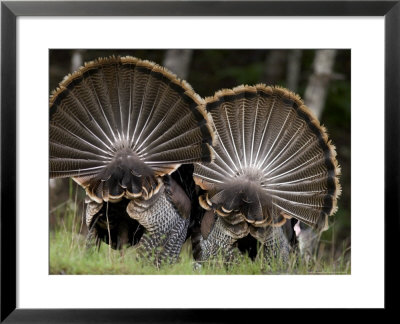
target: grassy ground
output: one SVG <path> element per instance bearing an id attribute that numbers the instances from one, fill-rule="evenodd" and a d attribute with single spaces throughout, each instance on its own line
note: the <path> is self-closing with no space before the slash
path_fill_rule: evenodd
<path id="1" fill-rule="evenodd" d="M 172 265 L 165 265 L 158 269 L 147 261 L 138 259 L 134 248 L 128 248 L 122 251 L 111 250 L 108 245 L 102 243 L 99 251 L 94 251 L 90 253 L 85 250 L 85 236 L 81 234 L 85 226 L 73 207 L 67 205 L 63 213 L 58 215 L 60 221 L 53 228 L 50 233 L 50 274 L 171 274 L 175 275 L 180 274 L 219 274 L 223 275 L 248 274 L 350 274 L 350 259 L 348 250 L 339 255 L 326 251 L 326 243 L 321 242 L 318 255 L 311 260 L 296 259 L 293 254 L 288 265 L 283 265 L 278 259 L 272 260 L 268 265 L 262 257 L 252 262 L 248 257 L 244 257 L 243 261 L 238 264 L 227 265 L 219 260 L 205 263 L 200 266 L 193 260 L 189 239 L 185 244 L 182 250 L 179 263 Z"/>

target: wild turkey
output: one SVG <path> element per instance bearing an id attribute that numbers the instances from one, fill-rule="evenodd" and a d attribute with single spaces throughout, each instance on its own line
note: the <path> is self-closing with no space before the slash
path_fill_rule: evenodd
<path id="1" fill-rule="evenodd" d="M 154 255 L 157 265 L 165 260 L 176 261 L 186 237 L 191 209 L 191 202 L 186 192 L 171 175 L 182 164 L 212 161 L 211 143 L 213 139 L 212 130 L 203 106 L 203 101 L 185 81 L 180 80 L 173 74 L 157 64 L 131 57 L 109 57 L 87 63 L 77 71 L 66 77 L 50 97 L 50 178 L 71 177 L 86 190 L 87 199 L 86 222 L 89 230 L 88 245 L 99 244 L 103 240 L 117 250 L 126 244 L 133 245 L 139 243 L 141 253 Z"/>
<path id="2" fill-rule="evenodd" d="M 198 232 L 192 239 L 195 259 L 205 261 L 221 252 L 229 261 L 234 257 L 243 238 L 253 237 L 264 246 L 264 252 L 279 255 L 287 262 L 296 219 L 320 231 L 327 228 L 329 216 L 336 212 L 340 187 L 338 179 L 340 171 L 336 158 L 335 148 L 328 139 L 325 129 L 302 102 L 299 96 L 283 88 L 258 85 L 254 86 L 240 86 L 230 90 L 219 91 L 212 97 L 206 99 L 206 110 L 212 117 L 215 129 L 216 143 L 213 148 L 215 159 L 211 164 L 195 163 L 194 176 L 196 182 L 205 192 L 198 199 L 205 212 Z"/>

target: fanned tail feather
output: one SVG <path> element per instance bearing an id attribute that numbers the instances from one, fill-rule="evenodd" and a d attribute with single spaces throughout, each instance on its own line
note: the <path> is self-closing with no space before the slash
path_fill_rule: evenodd
<path id="1" fill-rule="evenodd" d="M 196 183 L 208 192 L 208 201 L 202 198 L 202 205 L 208 208 L 212 208 L 222 217 L 226 217 L 232 212 L 239 212 L 243 214 L 247 222 L 257 227 L 269 225 L 280 226 L 289 218 L 293 217 L 321 230 L 326 228 L 328 216 L 332 215 L 336 210 L 337 199 L 340 194 L 340 187 L 338 179 L 340 171 L 336 158 L 335 148 L 328 139 L 325 129 L 311 113 L 298 96 L 283 88 L 257 85 L 255 86 L 242 86 L 229 90 L 218 91 L 215 96 L 206 99 L 206 109 L 212 116 L 216 131 L 215 160 L 207 165 L 196 163 L 194 173 Z"/>
<path id="2" fill-rule="evenodd" d="M 204 102 L 185 81 L 180 80 L 173 74 L 157 64 L 131 57 L 116 57 L 112 56 L 87 63 L 77 71 L 67 76 L 53 93 L 50 99 L 50 177 L 74 177 L 76 181 L 86 188 L 87 193 L 92 200 L 99 202 L 103 200 L 119 200 L 122 196 L 131 197 L 137 195 L 143 190 L 147 193 L 151 192 L 151 187 L 156 181 L 151 178 L 173 172 L 183 163 L 210 162 L 212 158 L 213 131 L 204 108 Z"/>

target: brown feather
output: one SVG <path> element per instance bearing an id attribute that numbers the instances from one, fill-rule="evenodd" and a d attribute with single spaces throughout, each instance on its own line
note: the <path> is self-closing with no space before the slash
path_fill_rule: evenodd
<path id="1" fill-rule="evenodd" d="M 192 89 L 187 83 L 157 64 L 131 57 L 113 57 L 101 58 L 88 63 L 65 78 L 50 97 L 50 177 L 75 177 L 78 183 L 84 186 L 88 195 L 94 200 L 117 201 L 123 197 L 132 198 L 142 196 L 151 197 L 157 182 L 154 178 L 172 173 L 182 164 L 202 161 L 210 162 L 214 156 L 210 146 L 214 140 L 212 128 L 201 98 Z"/>
<path id="2" fill-rule="evenodd" d="M 217 139 L 214 149 L 215 160 L 210 164 L 195 164 L 194 178 L 196 183 L 208 192 L 214 210 L 222 217 L 227 216 L 229 210 L 239 210 L 245 215 L 247 222 L 258 227 L 270 223 L 280 227 L 288 217 L 293 217 L 321 230 L 326 228 L 326 217 L 333 214 L 337 208 L 337 199 L 340 194 L 340 187 L 338 179 L 340 172 L 334 147 L 329 140 L 325 129 L 303 103 L 299 96 L 283 88 L 277 87 L 268 87 L 262 84 L 254 86 L 243 86 L 219 91 L 212 97 L 206 99 L 206 109 L 212 116 L 216 131 Z M 279 215 L 283 212 L 287 217 L 280 216 L 273 220 L 270 215 Z"/>

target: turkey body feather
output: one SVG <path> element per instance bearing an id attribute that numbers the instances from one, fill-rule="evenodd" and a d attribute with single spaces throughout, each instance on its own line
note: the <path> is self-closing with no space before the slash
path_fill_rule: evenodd
<path id="1" fill-rule="evenodd" d="M 206 99 L 206 110 L 212 117 L 216 135 L 216 143 L 213 148 L 215 159 L 211 164 L 195 163 L 194 177 L 196 182 L 206 192 L 199 200 L 201 206 L 206 210 L 212 210 L 224 223 L 206 220 L 210 231 L 217 231 L 229 227 L 236 240 L 249 234 L 267 246 L 265 233 L 273 233 L 265 228 L 282 226 L 288 219 L 295 218 L 320 231 L 327 228 L 328 218 L 337 210 L 337 199 L 340 194 L 340 185 L 338 180 L 340 169 L 337 162 L 335 149 L 329 140 L 325 129 L 313 115 L 297 95 L 283 88 L 257 85 L 255 86 L 240 86 L 230 90 L 219 91 L 212 97 Z M 281 230 L 275 230 L 279 235 L 283 235 Z"/>
<path id="2" fill-rule="evenodd" d="M 187 83 L 157 64 L 132 57 L 108 57 L 87 63 L 77 71 L 66 77 L 50 97 L 50 177 L 71 177 L 86 190 L 88 201 L 86 216 L 86 221 L 90 231 L 90 238 L 97 237 L 99 233 L 105 233 L 105 223 L 109 233 L 108 244 L 114 237 L 114 241 L 136 243 L 138 239 L 130 232 L 134 229 L 143 228 L 152 235 L 152 242 L 161 242 L 157 235 L 164 235 L 163 244 L 168 240 L 168 235 L 178 236 L 186 239 L 189 211 L 181 206 L 187 206 L 185 195 L 169 176 L 182 164 L 211 161 L 212 155 L 213 132 L 201 98 L 192 89 Z M 183 218 L 177 234 L 175 228 L 180 221 L 169 222 L 167 217 L 149 218 L 148 213 L 138 215 L 138 210 L 130 206 L 134 205 L 157 214 L 172 215 L 172 212 L 158 212 L 154 208 L 160 207 L 160 201 L 169 201 L 167 208 L 174 208 L 174 217 Z M 181 238 L 177 244 L 170 244 L 166 252 L 174 257 L 179 253 L 182 242 Z M 121 204 L 109 208 L 108 202 Z M 120 247 L 120 243 L 114 242 L 112 247 Z M 163 227 L 158 222 L 166 222 Z M 144 225 L 138 226 L 137 221 Z"/>

